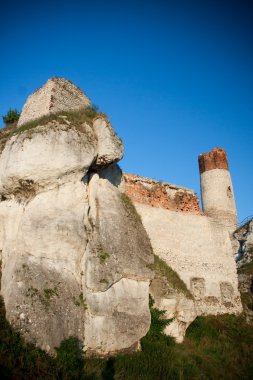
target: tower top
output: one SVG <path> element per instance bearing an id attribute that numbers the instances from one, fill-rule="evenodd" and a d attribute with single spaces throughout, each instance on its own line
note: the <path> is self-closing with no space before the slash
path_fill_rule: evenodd
<path id="1" fill-rule="evenodd" d="M 90 106 L 90 101 L 86 95 L 76 86 L 70 81 L 63 78 L 54 77 L 49 79 L 42 87 L 29 96 L 22 110 L 18 123 L 18 127 L 22 125 L 46 115 L 57 113 L 63 111 L 73 111 L 85 108 Z"/>
<path id="2" fill-rule="evenodd" d="M 216 147 L 209 152 L 207 153 L 200 154 L 198 158 L 200 175 L 201 174 L 207 171 L 215 169 L 224 169 L 229 170 L 227 157 L 226 152 L 224 149 Z"/>

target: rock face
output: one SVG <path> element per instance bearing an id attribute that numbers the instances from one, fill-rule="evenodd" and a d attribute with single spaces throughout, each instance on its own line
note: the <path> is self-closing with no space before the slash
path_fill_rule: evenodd
<path id="1" fill-rule="evenodd" d="M 73 111 L 82 109 L 86 107 L 90 106 L 90 101 L 84 93 L 70 81 L 63 78 L 52 78 L 47 81 L 45 85 L 36 91 L 30 96 L 28 98 L 22 110 L 17 126 L 19 127 L 35 119 L 51 114 L 57 113 L 63 111 Z"/>
<path id="2" fill-rule="evenodd" d="M 166 317 L 174 319 L 165 332 L 181 343 L 187 328 L 197 315 L 228 313 L 240 313 L 241 307 L 235 262 L 228 228 L 222 223 L 224 214 L 237 216 L 228 187 L 231 182 L 226 159 L 222 150 L 214 151 L 201 157 L 200 168 L 204 192 L 209 205 L 216 199 L 222 210 L 214 215 L 205 214 L 199 207 L 199 201 L 195 193 L 189 189 L 133 175 L 123 175 L 117 163 L 123 157 L 123 144 L 114 131 L 107 117 L 94 112 L 87 97 L 72 83 L 60 78 L 52 78 L 42 88 L 29 97 L 23 109 L 17 128 L 13 127 L 0 134 L 0 252 L 2 263 L 1 293 L 4 298 L 8 320 L 21 331 L 24 337 L 47 351 L 52 353 L 62 340 L 71 336 L 79 337 L 88 355 L 112 355 L 118 352 L 127 352 L 139 349 L 139 341 L 148 332 L 150 325 L 149 292 L 155 300 L 155 305 L 166 312 Z M 246 243 L 233 239 L 234 247 L 243 246 L 246 252 L 251 241 L 252 229 L 248 229 Z M 217 182 L 222 195 L 216 192 Z"/>
<path id="3" fill-rule="evenodd" d="M 153 272 L 146 267 L 153 261 L 152 249 L 148 238 L 134 207 L 126 196 L 120 192 L 121 172 L 115 163 L 122 158 L 123 146 L 106 118 L 101 116 L 93 122 L 74 122 L 63 115 L 58 115 L 44 125 L 38 125 L 13 135 L 6 143 L 0 158 L 0 238 L 2 266 L 1 292 L 4 298 L 8 320 L 29 340 L 51 353 L 68 336 L 77 336 L 84 344 L 85 350 L 91 354 L 104 355 L 120 351 L 137 349 L 140 338 L 146 334 L 150 326 L 149 297 L 149 284 Z M 35 111 L 38 106 L 35 93 L 28 102 Z M 54 81 L 50 81 L 39 92 L 45 94 Z M 25 107 L 22 122 L 32 115 Z"/>
<path id="4" fill-rule="evenodd" d="M 252 219 L 234 232 L 234 237 L 238 242 L 239 248 L 237 256 L 238 278 L 239 285 L 239 289 L 241 293 L 244 309 L 244 313 L 248 322 L 248 323 L 253 323 L 253 221 Z"/>
<path id="5" fill-rule="evenodd" d="M 253 261 L 253 219 L 251 219 L 251 220 L 247 222 L 233 233 L 233 236 L 238 243 L 239 249 L 238 248 L 237 261 L 237 265 L 239 268 L 244 265 Z"/>

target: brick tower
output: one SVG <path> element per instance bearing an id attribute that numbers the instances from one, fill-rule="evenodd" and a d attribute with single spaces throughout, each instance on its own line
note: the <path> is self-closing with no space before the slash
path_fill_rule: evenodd
<path id="1" fill-rule="evenodd" d="M 199 165 L 201 185 L 201 193 L 203 210 L 207 216 L 212 217 L 218 220 L 231 231 L 235 230 L 238 222 L 235 202 L 232 183 L 228 165 L 227 155 L 224 149 L 219 148 L 215 148 L 210 152 L 199 155 L 198 159 Z"/>

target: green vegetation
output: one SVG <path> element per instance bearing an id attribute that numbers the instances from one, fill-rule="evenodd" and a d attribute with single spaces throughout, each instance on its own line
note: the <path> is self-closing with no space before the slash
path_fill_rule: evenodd
<path id="1" fill-rule="evenodd" d="M 26 296 L 29 297 L 33 298 L 33 297 L 37 296 L 39 291 L 38 290 L 38 289 L 33 287 L 32 285 L 31 287 L 29 287 L 26 293 Z"/>
<path id="2" fill-rule="evenodd" d="M 78 297 L 78 298 L 77 300 L 74 296 L 73 299 L 73 301 L 76 307 L 77 306 L 82 306 L 84 309 L 85 311 L 87 308 L 86 300 L 83 296 L 83 293 L 80 293 Z"/>
<path id="3" fill-rule="evenodd" d="M 253 311 L 253 296 L 251 292 L 243 292 L 241 295 L 242 302 L 244 306 L 244 311 L 246 307 L 246 312 L 248 308 L 251 311 Z"/>
<path id="4" fill-rule="evenodd" d="M 71 337 L 62 342 L 59 348 L 56 348 L 57 355 L 56 360 L 57 378 L 68 379 L 84 379 L 84 373 L 83 369 L 84 365 L 84 360 L 82 350 L 82 346 L 78 340 L 78 339 Z"/>
<path id="5" fill-rule="evenodd" d="M 111 256 L 107 253 L 105 252 L 100 252 L 99 255 L 100 264 L 104 264 L 105 260 Z"/>
<path id="6" fill-rule="evenodd" d="M 155 344 L 159 341 L 161 343 L 166 345 L 166 346 L 170 345 L 174 345 L 174 339 L 164 334 L 164 329 L 169 325 L 172 320 L 169 320 L 165 318 L 165 311 L 159 309 L 154 307 L 154 302 L 153 298 L 149 295 L 149 305 L 151 317 L 151 323 L 150 328 L 148 332 L 145 337 L 142 338 L 141 343 L 142 350 L 144 350 L 151 345 Z"/>
<path id="7" fill-rule="evenodd" d="M 151 327 L 149 332 L 141 341 L 142 351 L 129 354 L 121 354 L 114 358 L 103 359 L 95 358 L 86 358 L 82 356 L 82 348 L 79 341 L 73 337 L 64 340 L 56 351 L 56 357 L 52 358 L 30 344 L 25 343 L 23 339 L 10 325 L 6 320 L 3 302 L 0 299 L 0 374 L 2 379 L 75 380 L 177 380 L 215 380 L 219 379 L 230 380 L 242 380 L 252 379 L 253 367 L 253 331 L 252 326 L 247 325 L 243 317 L 238 317 L 231 315 L 226 315 L 214 317 L 198 317 L 188 329 L 184 343 L 176 344 L 173 339 L 164 335 L 163 330 L 171 321 L 164 319 L 164 313 L 153 307 L 153 302 L 151 298 L 150 302 L 151 318 Z"/>
<path id="8" fill-rule="evenodd" d="M 43 126 L 50 122 L 55 121 L 65 125 L 66 127 L 73 128 L 73 127 L 80 131 L 84 130 L 83 129 L 83 122 L 91 125 L 93 120 L 96 116 L 100 115 L 96 106 L 91 106 L 93 107 L 88 107 L 82 110 L 69 112 L 64 111 L 54 114 L 47 115 L 32 121 L 23 125 L 16 129 L 16 123 L 11 123 L 7 124 L 6 128 L 0 129 L 0 151 L 3 149 L 7 141 L 13 136 L 33 129 L 38 126 Z M 87 131 L 85 130 L 86 134 L 88 135 Z"/>
<path id="9" fill-rule="evenodd" d="M 244 311 L 252 321 L 252 317 L 251 312 L 253 311 L 253 284 L 252 280 L 253 272 L 253 260 L 249 262 L 244 264 L 240 267 L 238 268 L 238 272 L 239 276 L 241 274 L 246 275 L 246 277 L 251 278 L 251 286 L 249 290 L 245 292 L 241 292 L 241 297 L 244 309 Z M 253 246 L 249 248 L 248 248 L 247 252 L 252 258 L 253 256 Z"/>
<path id="10" fill-rule="evenodd" d="M 40 301 L 45 307 L 48 307 L 53 298 L 59 296 L 57 287 L 51 288 L 45 288 L 42 293 L 36 288 L 32 286 L 30 286 L 27 291 L 26 294 L 26 296 L 31 298 L 32 299 L 36 299 Z"/>
<path id="11" fill-rule="evenodd" d="M 238 273 L 243 274 L 253 274 L 253 261 L 252 261 L 250 262 L 249 262 L 243 265 L 242 267 L 238 268 Z"/>
<path id="12" fill-rule="evenodd" d="M 16 110 L 18 109 L 12 109 L 10 108 L 5 116 L 2 116 L 3 120 L 6 126 L 7 125 L 12 124 L 17 122 L 20 116 L 20 113 Z"/>
<path id="13" fill-rule="evenodd" d="M 49 302 L 51 299 L 52 298 L 56 296 L 58 297 L 58 292 L 57 287 L 52 288 L 54 289 L 50 288 L 48 288 L 44 289 L 44 295 L 45 299 Z"/>
<path id="14" fill-rule="evenodd" d="M 132 201 L 128 196 L 128 195 L 124 193 L 120 193 L 121 201 L 124 207 L 124 208 L 128 215 L 129 219 L 133 221 L 135 223 L 140 223 L 142 224 L 140 216 L 137 211 Z"/>
<path id="15" fill-rule="evenodd" d="M 238 273 L 241 274 L 253 274 L 253 260 L 249 262 L 244 264 L 240 267 L 238 269 Z M 247 254 L 251 257 L 253 257 L 253 246 L 250 246 L 247 250 Z"/>
<path id="16" fill-rule="evenodd" d="M 76 301 L 80 304 L 77 306 L 82 306 L 84 309 L 85 311 L 87 308 L 86 300 L 83 296 L 83 294 L 82 291 L 79 295 L 78 301 Z"/>
<path id="17" fill-rule="evenodd" d="M 179 292 L 183 293 L 186 297 L 192 299 L 193 297 L 189 290 L 187 288 L 185 284 L 181 279 L 178 274 L 169 267 L 164 260 L 163 260 L 156 255 L 154 253 L 154 264 L 149 265 L 149 268 L 153 270 L 157 274 L 162 276 L 166 278 L 166 280 L 168 283 L 168 285 Z"/>
<path id="18" fill-rule="evenodd" d="M 110 254 L 106 252 L 105 251 L 101 243 L 100 242 L 97 246 L 97 251 L 99 258 L 100 264 L 104 264 L 107 258 L 108 259 L 110 256 Z"/>
<path id="19" fill-rule="evenodd" d="M 76 128 L 81 128 L 82 124 L 85 122 L 91 125 L 93 120 L 98 114 L 96 108 L 90 107 L 86 107 L 85 109 L 76 111 L 62 111 L 58 113 L 50 114 L 34 120 L 25 124 L 21 126 L 17 129 L 16 133 L 21 133 L 25 131 L 37 127 L 35 126 L 44 125 L 54 120 L 62 123 L 66 120 L 73 126 L 78 127 Z"/>

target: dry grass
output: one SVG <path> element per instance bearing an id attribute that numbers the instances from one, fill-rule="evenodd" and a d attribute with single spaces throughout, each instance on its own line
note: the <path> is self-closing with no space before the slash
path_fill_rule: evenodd
<path id="1" fill-rule="evenodd" d="M 74 127 L 77 129 L 82 130 L 82 124 L 86 123 L 91 126 L 94 118 L 100 115 L 95 109 L 91 107 L 86 108 L 78 111 L 68 112 L 64 111 L 54 114 L 47 115 L 40 118 L 36 119 L 17 128 L 17 123 L 11 124 L 0 130 L 0 152 L 3 150 L 6 143 L 12 136 L 20 134 L 24 132 L 30 131 L 34 129 L 39 126 L 45 126 L 49 123 L 53 121 L 57 121 L 58 123 L 65 124 L 71 128 Z M 64 120 L 64 116 L 68 123 L 68 125 Z"/>

